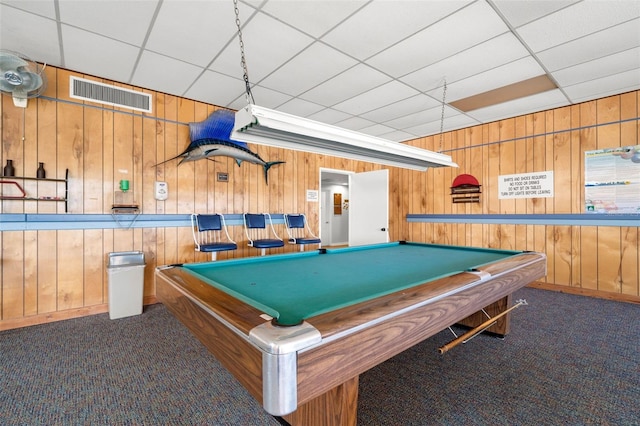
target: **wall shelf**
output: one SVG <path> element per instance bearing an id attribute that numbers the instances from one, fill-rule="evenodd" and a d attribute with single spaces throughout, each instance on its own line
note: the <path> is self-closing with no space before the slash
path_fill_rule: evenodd
<path id="1" fill-rule="evenodd" d="M 66 169 L 64 179 L 52 178 L 39 178 L 35 177 L 13 176 L 0 177 L 0 181 L 4 184 L 12 184 L 17 186 L 22 194 L 22 196 L 10 196 L 0 195 L 0 200 L 5 201 L 26 201 L 49 202 L 63 202 L 64 204 L 65 213 L 68 213 L 68 180 L 69 170 Z M 49 182 L 64 183 L 64 196 L 48 196 L 32 197 L 27 195 L 20 184 L 15 181 L 30 181 Z"/>

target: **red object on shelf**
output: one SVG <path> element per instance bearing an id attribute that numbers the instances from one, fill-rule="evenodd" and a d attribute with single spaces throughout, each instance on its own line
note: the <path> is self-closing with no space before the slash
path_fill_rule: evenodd
<path id="1" fill-rule="evenodd" d="M 26 194 L 22 187 L 16 182 L 15 181 L 1 180 L 0 179 L 0 184 L 4 185 L 5 184 L 12 184 L 16 186 L 21 193 L 23 195 L 19 196 L 4 195 L 4 191 L 1 195 L 0 193 L 0 198 L 5 199 L 21 199 L 26 197 Z"/>
<path id="2" fill-rule="evenodd" d="M 452 184 L 452 188 L 453 188 L 465 185 L 474 186 L 481 186 L 478 181 L 475 177 L 469 174 L 459 174 L 454 180 Z"/>

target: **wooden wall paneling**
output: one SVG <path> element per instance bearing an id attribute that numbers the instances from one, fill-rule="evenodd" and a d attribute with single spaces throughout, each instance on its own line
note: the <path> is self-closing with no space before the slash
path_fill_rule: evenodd
<path id="1" fill-rule="evenodd" d="M 24 293 L 23 312 L 24 316 L 31 316 L 37 314 L 38 291 L 37 258 L 37 231 L 26 231 L 24 234 L 24 251 L 25 255 L 24 260 L 24 282 L 23 280 Z"/>
<path id="2" fill-rule="evenodd" d="M 544 149 L 544 167 L 540 171 L 552 170 L 554 165 L 554 144 L 555 140 L 554 127 L 554 110 L 544 111 L 545 126 Z M 545 252 L 547 255 L 547 269 L 548 275 L 553 281 L 555 274 L 555 246 L 554 242 L 555 228 L 553 225 L 545 226 L 545 234 L 539 236 L 545 240 Z M 554 200 L 551 198 L 537 198 L 541 205 L 544 205 L 544 213 L 554 213 Z"/>
<path id="3" fill-rule="evenodd" d="M 621 228 L 622 241 L 621 252 L 622 256 L 621 277 L 622 293 L 632 295 L 640 295 L 640 228 L 636 227 L 625 228 Z M 621 120 L 631 120 L 621 123 L 621 146 L 631 146 L 640 144 L 640 121 L 636 118 L 639 117 L 640 101 L 640 91 L 636 92 L 632 92 L 621 95 Z"/>
<path id="4" fill-rule="evenodd" d="M 597 290 L 598 286 L 597 279 L 598 276 L 597 267 L 598 228 L 593 226 L 584 227 L 580 227 L 580 242 L 579 261 L 580 271 L 578 283 L 581 288 L 593 290 Z M 584 103 L 579 105 L 580 111 L 580 123 L 579 138 L 580 142 L 579 157 L 581 166 L 580 179 L 582 186 L 580 197 L 582 201 L 581 212 L 584 212 L 584 152 L 597 149 L 597 129 L 594 127 L 597 123 L 597 105 L 595 101 Z"/>
<path id="5" fill-rule="evenodd" d="M 36 177 L 38 164 L 39 161 L 44 161 L 44 158 L 39 160 L 38 155 L 37 127 L 38 117 L 38 99 L 28 100 L 27 108 L 22 109 L 22 125 L 21 136 L 22 154 L 24 165 L 24 172 L 23 176 Z M 57 188 L 49 182 L 23 181 L 22 184 L 26 192 L 32 196 L 50 196 L 55 194 Z M 25 202 L 25 213 L 37 213 L 40 204 L 47 204 L 55 208 L 55 203 L 40 203 L 32 201 L 30 202 Z M 39 194 L 39 189 L 48 190 L 48 194 L 43 193 Z M 49 162 L 49 167 L 53 164 Z"/>
<path id="6" fill-rule="evenodd" d="M 570 254 L 571 258 L 570 273 L 570 281 L 569 285 L 573 287 L 580 286 L 581 274 L 582 268 L 581 245 L 581 226 L 571 226 L 571 243 Z"/>
<path id="7" fill-rule="evenodd" d="M 115 138 L 114 129 L 114 111 L 107 109 L 103 109 L 102 112 L 102 144 L 103 148 L 102 165 L 102 184 L 103 202 L 102 213 L 111 213 L 111 209 L 114 202 L 114 191 L 119 189 L 116 181 L 117 177 L 114 164 L 114 143 Z M 70 197 L 73 197 L 75 193 L 79 191 L 79 187 L 70 193 Z M 70 175 L 70 182 L 75 180 Z"/>
<path id="8" fill-rule="evenodd" d="M 575 214 L 584 213 L 584 154 L 581 148 L 580 134 L 580 130 L 571 130 L 569 134 L 570 140 L 570 154 L 571 162 L 570 179 L 569 183 L 571 190 L 571 197 L 570 212 Z M 571 129 L 579 129 L 581 126 L 581 112 L 579 104 L 571 107 Z"/>
<path id="9" fill-rule="evenodd" d="M 210 213 L 209 205 L 210 193 L 212 196 L 215 179 L 211 179 L 215 172 L 212 167 L 210 174 L 210 163 L 214 164 L 214 162 L 209 160 L 203 160 L 194 162 L 194 188 L 195 188 L 193 204 L 193 210 L 189 213 Z M 204 121 L 210 115 L 208 105 L 200 102 L 194 102 L 193 117 L 184 117 L 191 122 L 198 123 Z M 187 140 L 191 143 L 190 135 Z"/>
<path id="10" fill-rule="evenodd" d="M 66 166 L 65 159 L 58 159 L 57 140 L 57 129 L 58 113 L 57 103 L 46 99 L 38 98 L 37 101 L 38 112 L 37 117 L 37 149 L 38 161 L 44 162 L 47 173 L 47 177 L 61 179 L 65 177 Z M 47 196 L 56 195 L 60 197 L 66 196 L 63 185 L 53 182 L 38 182 L 38 196 Z M 38 213 L 51 213 L 64 212 L 64 204 L 60 203 L 49 202 L 41 203 L 37 202 L 37 209 Z M 69 175 L 69 197 L 71 196 L 73 185 L 81 184 L 82 180 L 72 180 L 73 176 Z"/>
<path id="11" fill-rule="evenodd" d="M 196 176 L 196 172 L 201 166 L 200 162 L 207 162 L 210 160 L 203 159 L 193 162 L 185 162 L 178 166 L 179 159 L 172 162 L 177 169 L 178 183 L 178 213 L 183 214 L 192 214 L 195 210 L 196 181 L 200 178 Z M 195 101 L 184 99 L 177 99 L 177 121 L 180 123 L 176 126 L 177 134 L 177 139 L 178 153 L 182 152 L 190 145 L 190 140 L 188 123 L 196 121 L 195 116 Z M 195 254 L 193 248 L 193 241 L 191 230 L 185 227 L 181 227 L 177 229 L 177 254 L 179 262 L 193 262 Z M 207 180 L 205 179 L 203 185 L 206 191 Z"/>
<path id="12" fill-rule="evenodd" d="M 143 152 L 143 139 L 144 135 L 143 126 L 143 119 L 141 114 L 135 114 L 132 117 L 132 174 L 133 179 L 131 183 L 131 190 L 134 192 L 135 200 L 138 204 L 141 212 L 144 207 L 142 204 L 144 199 L 144 195 L 143 188 L 145 188 L 144 176 L 145 176 Z"/>
<path id="13" fill-rule="evenodd" d="M 144 273 L 144 297 L 146 298 L 155 296 L 155 274 L 154 276 L 155 267 L 161 265 L 158 261 L 157 256 L 157 228 L 145 228 L 141 230 L 142 234 L 142 244 L 141 249 L 144 253 L 146 266 Z"/>
<path id="14" fill-rule="evenodd" d="M 640 295 L 640 228 L 636 227 L 620 227 L 621 237 L 621 248 L 620 277 L 621 294 L 634 295 Z"/>
<path id="15" fill-rule="evenodd" d="M 83 292 L 83 306 L 91 306 L 106 303 L 104 278 L 106 274 L 106 257 L 103 251 L 104 242 L 103 239 L 103 230 L 99 229 L 86 229 L 83 234 L 83 251 L 81 259 L 76 259 L 76 263 L 83 263 L 83 281 L 84 285 Z"/>
<path id="16" fill-rule="evenodd" d="M 615 227 L 599 227 L 598 232 L 598 246 L 597 253 L 598 273 L 597 278 L 598 286 L 597 290 L 615 293 L 621 293 L 622 289 L 622 282 L 621 271 L 622 267 L 621 238 L 621 228 Z"/>
<path id="17" fill-rule="evenodd" d="M 571 107 L 567 107 L 554 110 L 554 131 L 553 140 L 552 161 L 548 169 L 553 171 L 554 175 L 554 196 L 551 200 L 553 203 L 553 212 L 557 214 L 562 213 L 571 213 L 571 201 L 576 196 L 572 192 L 572 165 L 571 132 L 567 131 L 571 128 Z"/>
<path id="18" fill-rule="evenodd" d="M 616 227 L 600 227 L 598 230 L 597 251 L 598 273 L 598 290 L 617 293 L 621 292 L 620 272 L 621 264 L 621 229 Z M 620 98 L 615 96 L 596 101 L 597 115 L 597 119 L 600 126 L 597 127 L 597 149 L 611 148 L 620 146 L 620 124 L 616 122 L 620 119 Z"/>
<path id="19" fill-rule="evenodd" d="M 515 132 L 514 137 L 517 139 L 513 142 L 514 148 L 514 173 L 519 174 L 528 173 L 530 164 L 528 156 L 527 129 L 527 116 L 522 116 L 514 118 Z M 525 225 L 516 225 L 514 232 L 515 239 L 513 247 L 518 250 L 528 250 L 528 236 L 529 226 Z M 527 198 L 520 199 L 515 199 L 514 214 L 527 214 Z"/>
<path id="20" fill-rule="evenodd" d="M 113 169 L 114 183 L 114 191 L 120 191 L 118 183 L 122 180 L 130 180 L 130 190 L 133 194 L 135 201 L 139 202 L 136 198 L 139 194 L 135 192 L 136 179 L 134 167 L 133 154 L 133 128 L 134 122 L 132 116 L 114 110 Z M 132 229 L 128 229 L 130 221 L 121 217 L 121 221 L 118 228 L 114 229 L 114 242 L 113 251 L 117 252 L 124 251 L 129 251 L 134 249 L 134 237 Z"/>
<path id="21" fill-rule="evenodd" d="M 594 226 L 582 226 L 580 232 L 580 254 L 581 264 L 580 287 L 585 289 L 598 290 L 598 227 Z"/>
<path id="22" fill-rule="evenodd" d="M 59 162 L 58 169 L 62 169 L 61 175 L 64 176 L 64 170 L 68 169 L 70 174 L 79 185 L 74 188 L 74 197 L 70 197 L 68 201 L 68 207 L 70 212 L 82 212 L 83 204 L 82 195 L 84 144 L 84 107 L 80 104 L 74 101 L 69 98 L 69 78 L 72 73 L 64 70 L 59 70 L 57 82 L 58 86 L 58 96 L 62 98 L 71 100 L 74 103 L 59 102 L 56 104 L 57 112 L 57 157 Z M 58 211 L 63 213 L 64 209 L 61 203 Z"/>
<path id="23" fill-rule="evenodd" d="M 299 189 L 305 186 L 306 182 L 306 170 L 298 165 L 297 160 L 298 156 L 296 151 L 288 150 L 282 150 L 283 157 L 281 161 L 285 161 L 285 163 L 280 165 L 275 166 L 272 168 L 280 168 L 283 173 L 279 173 L 279 180 L 281 180 L 283 197 L 282 204 L 282 213 L 305 213 L 305 209 L 301 210 L 298 206 L 305 206 L 302 190 Z"/>
<path id="24" fill-rule="evenodd" d="M 552 235 L 552 239 L 547 245 L 546 247 L 553 246 L 553 253 L 554 257 L 553 262 L 553 282 L 554 282 L 560 285 L 571 285 L 571 275 L 572 271 L 571 267 L 572 257 L 572 243 L 571 226 L 549 226 L 548 229 Z"/>
<path id="25" fill-rule="evenodd" d="M 58 241 L 57 237 L 58 231 L 52 230 L 41 230 L 37 232 L 37 250 L 34 254 L 37 259 L 37 265 L 38 293 L 37 310 L 38 314 L 43 314 L 57 311 L 57 292 L 58 284 L 57 280 L 58 250 Z"/>
<path id="26" fill-rule="evenodd" d="M 158 145 L 157 138 L 156 119 L 144 117 L 142 121 L 141 161 L 142 191 L 138 196 L 140 204 L 141 214 L 156 214 L 158 208 L 158 204 L 163 202 L 155 199 L 155 181 L 162 181 L 162 177 L 159 174 L 159 166 L 155 167 L 158 162 L 156 146 Z"/>
<path id="27" fill-rule="evenodd" d="M 554 197 L 547 200 L 547 206 L 553 202 L 552 212 L 557 213 L 571 213 L 571 200 L 574 195 L 571 192 L 571 153 L 570 134 L 567 130 L 571 128 L 571 107 L 565 107 L 553 110 L 553 127 L 552 146 L 547 145 L 547 169 L 554 171 Z M 551 239 L 547 245 L 547 248 L 553 247 L 553 262 L 548 263 L 553 266 L 554 280 L 563 285 L 571 285 L 571 259 L 572 239 L 570 226 L 549 226 L 548 231 Z"/>
<path id="28" fill-rule="evenodd" d="M 24 314 L 24 261 L 25 257 L 24 248 L 24 232 L 21 231 L 3 233 L 1 253 L 3 269 L 2 274 L 2 319 L 21 318 Z"/>
<path id="29" fill-rule="evenodd" d="M 66 230 L 64 231 L 58 231 L 58 249 L 57 282 L 58 282 L 57 307 L 57 311 L 82 307 L 84 302 L 84 271 L 83 252 L 84 254 L 83 235 L 84 230 Z"/>
<path id="30" fill-rule="evenodd" d="M 155 164 L 158 164 L 155 168 L 155 179 L 162 181 L 167 182 L 168 192 L 168 200 L 164 201 L 157 201 L 155 204 L 155 213 L 160 214 L 164 214 L 167 206 L 175 196 L 175 192 L 176 188 L 167 181 L 166 170 L 166 163 L 162 163 L 168 158 L 166 154 L 165 131 L 166 127 L 165 118 L 165 94 L 159 92 L 154 94 L 153 100 L 154 108 L 154 113 L 157 120 L 155 123 Z M 155 239 L 155 266 L 169 264 L 166 260 L 166 246 L 165 242 L 166 228 L 156 228 Z"/>
<path id="31" fill-rule="evenodd" d="M 178 112 L 177 97 L 169 95 L 164 95 L 163 99 L 164 119 L 164 134 L 165 160 L 175 157 L 185 149 L 184 141 L 178 141 L 178 131 L 177 126 Z M 180 197 L 181 186 L 178 177 L 178 169 L 176 165 L 179 160 L 175 160 L 165 163 L 164 171 L 166 180 L 170 189 L 170 197 L 165 203 L 165 214 L 178 214 L 178 201 Z M 178 232 L 176 228 L 164 228 L 164 237 L 163 241 L 164 259 L 165 264 L 178 263 Z"/>
<path id="32" fill-rule="evenodd" d="M 103 110 L 95 108 L 83 108 L 84 117 L 83 152 L 83 172 L 81 180 L 77 180 L 82 183 L 82 190 L 74 192 L 73 196 L 79 200 L 82 200 L 82 212 L 86 214 L 99 214 L 103 213 L 103 207 L 105 203 L 103 187 L 103 166 L 104 162 L 103 155 L 104 150 L 103 139 Z M 73 176 L 74 181 L 81 177 Z M 64 169 L 62 165 L 58 168 Z"/>

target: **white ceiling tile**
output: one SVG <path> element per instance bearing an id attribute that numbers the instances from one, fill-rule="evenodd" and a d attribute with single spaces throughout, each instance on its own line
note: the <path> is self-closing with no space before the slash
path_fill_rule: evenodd
<path id="1" fill-rule="evenodd" d="M 157 6 L 158 1 L 121 1 L 94 0 L 90 1 L 59 1 L 60 22 L 124 42 L 133 44 L 137 46 L 142 46 Z"/>
<path id="2" fill-rule="evenodd" d="M 534 59 L 529 56 L 494 69 L 481 73 L 460 81 L 448 85 L 446 99 L 447 103 L 477 94 L 482 93 L 544 74 L 544 70 L 540 67 Z"/>
<path id="3" fill-rule="evenodd" d="M 410 97 L 363 114 L 361 116 L 375 122 L 387 123 L 391 120 L 413 114 L 419 111 L 423 111 L 429 109 L 439 106 L 441 102 L 419 93 L 418 95 Z"/>
<path id="4" fill-rule="evenodd" d="M 431 0 L 242 0 L 238 1 L 250 80 L 256 104 L 331 124 L 342 123 L 399 141 L 439 132 L 442 96 L 446 77 L 448 102 L 549 72 L 563 85 L 560 91 L 574 103 L 638 89 L 640 78 L 637 55 L 640 48 L 640 0 L 547 0 L 541 1 L 483 0 L 455 1 Z M 24 53 L 35 60 L 71 70 L 234 109 L 247 105 L 232 0 L 0 0 L 0 47 Z M 530 97 L 481 111 L 483 121 L 555 104 Z M 445 107 L 444 131 L 479 123 L 477 119 Z M 61 22 L 54 21 L 59 9 Z M 522 32 L 510 34 L 515 27 Z"/>
<path id="5" fill-rule="evenodd" d="M 364 64 L 358 64 L 353 67 L 300 95 L 301 98 L 324 105 L 333 105 L 351 97 L 362 93 L 370 89 L 372 85 L 380 85 L 391 80 L 388 76 Z"/>
<path id="6" fill-rule="evenodd" d="M 242 31 L 245 54 L 250 82 L 258 83 L 284 63 L 288 61 L 312 43 L 313 39 L 299 31 L 292 28 L 264 14 L 257 14 L 251 21 L 249 26 Z M 241 63 L 241 52 L 239 42 L 236 36 L 226 47 L 210 67 L 210 69 L 226 74 L 242 78 L 243 74 Z"/>
<path id="7" fill-rule="evenodd" d="M 394 128 L 412 128 L 421 124 L 437 121 L 440 123 L 442 121 L 442 106 L 416 111 L 397 118 L 392 120 L 387 120 L 383 123 Z M 449 118 L 461 114 L 457 110 L 445 105 L 444 118 L 444 122 L 448 121 Z"/>
<path id="8" fill-rule="evenodd" d="M 121 82 L 128 83 L 133 71 L 132 67 L 139 53 L 138 48 L 122 42 L 66 25 L 61 25 L 62 38 L 65 43 L 65 66 L 69 69 L 88 74 Z M 126 68 L 121 64 L 127 64 Z"/>
<path id="9" fill-rule="evenodd" d="M 580 1 L 581 0 L 558 0 L 536 1 L 493 0 L 493 2 L 513 27 L 517 27 L 550 14 Z"/>
<path id="10" fill-rule="evenodd" d="M 477 2 L 423 30 L 389 49 L 373 57 L 368 61 L 375 67 L 395 77 L 399 77 L 439 61 L 508 31 L 507 26 L 486 2 Z"/>
<path id="11" fill-rule="evenodd" d="M 206 70 L 193 84 L 185 93 L 184 96 L 191 99 L 195 99 L 221 106 L 227 106 L 237 99 L 240 94 L 244 93 L 244 80 L 231 77 L 208 70 Z"/>
<path id="12" fill-rule="evenodd" d="M 408 98 L 418 94 L 417 91 L 404 84 L 397 81 L 392 81 L 383 85 L 349 99 L 334 106 L 335 109 L 340 110 L 354 114 L 360 114 L 391 104 L 400 100 Z"/>
<path id="13" fill-rule="evenodd" d="M 356 64 L 355 60 L 321 43 L 314 43 L 290 61 L 286 63 L 279 69 L 277 74 L 272 74 L 262 81 L 261 85 L 296 96 L 301 93 L 309 90 L 319 84 L 331 78 Z"/>
<path id="14" fill-rule="evenodd" d="M 390 134 L 398 130 L 381 124 L 374 124 L 360 129 L 359 128 L 359 132 L 378 137 L 382 137 L 384 135 Z"/>
<path id="15" fill-rule="evenodd" d="M 302 117 L 307 117 L 318 112 L 324 108 L 324 107 L 315 103 L 307 101 L 302 99 L 296 98 L 292 98 L 292 99 L 277 107 L 278 111 Z"/>
<path id="16" fill-rule="evenodd" d="M 357 116 L 353 116 L 345 120 L 336 123 L 337 126 L 351 130 L 355 131 L 359 131 L 361 128 L 366 127 L 372 126 L 374 123 L 370 121 Z"/>
<path id="17" fill-rule="evenodd" d="M 2 0 L 0 6 L 0 17 L 4 14 L 7 9 L 14 8 L 18 9 L 52 19 L 56 19 L 55 8 L 55 4 L 53 1 L 31 0 Z M 4 5 L 11 6 L 6 8 Z"/>
<path id="18" fill-rule="evenodd" d="M 270 0 L 260 10 L 266 13 L 275 16 L 280 20 L 316 38 L 321 36 L 331 29 L 358 9 L 368 2 L 364 1 L 358 1 L 354 0 L 346 1 L 292 1 Z"/>
<path id="19" fill-rule="evenodd" d="M 448 84 L 505 64 L 529 55 L 528 51 L 512 33 L 506 33 L 464 51 L 407 75 L 400 80 L 421 91 L 428 91 L 436 89 L 440 92 L 445 78 Z"/>
<path id="20" fill-rule="evenodd" d="M 415 135 L 409 133 L 404 131 L 397 130 L 377 136 L 391 141 L 398 142 L 404 142 L 415 138 Z"/>
<path id="21" fill-rule="evenodd" d="M 259 85 L 252 86 L 252 93 L 256 104 L 260 106 L 272 109 L 276 109 L 293 98 L 291 96 Z M 245 107 L 247 104 L 247 100 L 243 83 L 243 87 L 239 97 L 230 105 L 232 108 L 239 109 Z"/>
<path id="22" fill-rule="evenodd" d="M 576 103 L 583 102 L 619 93 L 623 93 L 634 90 L 640 90 L 640 69 L 634 69 L 626 72 L 605 77 L 596 80 L 592 80 L 564 88 L 565 92 L 572 102 Z"/>
<path id="23" fill-rule="evenodd" d="M 622 72 L 640 68 L 640 46 L 626 51 L 614 54 L 589 62 L 560 70 L 556 72 L 552 73 L 553 78 L 562 86 L 569 86 L 604 77 Z M 640 83 L 640 75 L 638 75 L 638 80 Z"/>
<path id="24" fill-rule="evenodd" d="M 548 49 L 537 54 L 536 57 L 543 63 L 547 70 L 554 71 L 564 68 L 582 63 L 618 52 L 640 46 L 640 18 L 638 18 L 610 28 L 604 31 L 600 31 L 572 41 Z"/>
<path id="25" fill-rule="evenodd" d="M 196 78 L 204 71 L 202 68 L 148 51 L 144 51 L 140 58 L 139 63 L 132 78 L 131 83 L 138 86 L 155 90 L 178 96 L 182 96 Z"/>
<path id="26" fill-rule="evenodd" d="M 483 123 L 495 121 L 509 117 L 517 116 L 544 110 L 555 108 L 569 104 L 569 102 L 560 90 L 556 89 L 527 97 L 514 100 L 468 112 L 465 114 Z"/>
<path id="27" fill-rule="evenodd" d="M 348 119 L 350 115 L 340 111 L 334 110 L 336 109 L 327 108 L 323 110 L 309 116 L 308 118 L 317 121 L 328 124 L 334 125 L 339 122 Z"/>
<path id="28" fill-rule="evenodd" d="M 470 1 L 426 1 L 422 2 L 398 0 L 394 1 L 377 1 L 371 2 L 356 14 L 325 36 L 322 40 L 342 51 L 360 59 L 365 59 L 381 51 L 441 19 L 458 9 L 465 6 Z"/>
<path id="29" fill-rule="evenodd" d="M 607 1 L 597 0 L 591 1 L 587 0 L 575 4 L 517 29 L 524 42 L 535 52 L 541 51 L 604 29 L 640 17 L 640 2 L 620 0 Z M 592 19 L 595 15 L 599 19 Z"/>
<path id="30" fill-rule="evenodd" d="M 0 5 L 0 48 L 11 50 L 15 51 L 24 55 L 35 61 L 47 63 L 60 64 L 62 63 L 61 53 L 58 44 L 58 31 L 55 21 L 19 10 Z"/>
<path id="31" fill-rule="evenodd" d="M 466 127 L 474 126 L 482 123 L 473 118 L 462 114 L 457 114 L 457 115 L 447 118 L 444 123 L 443 130 L 444 132 Z M 430 122 L 426 122 L 417 126 L 404 129 L 411 134 L 415 137 L 439 134 L 441 130 L 441 122 L 439 119 Z M 439 147 L 435 149 L 438 151 Z"/>
<path id="32" fill-rule="evenodd" d="M 145 48 L 152 51 L 203 67 L 207 66 L 225 45 L 236 36 L 237 31 L 233 9 L 227 2 L 179 1 L 164 1 L 154 22 L 146 44 Z M 180 37 L 176 37 L 174 31 L 176 22 L 185 22 L 189 24 L 188 30 L 182 31 Z M 246 15 L 248 17 L 250 8 L 240 2 L 239 6 L 241 13 L 247 11 Z M 210 24 L 215 18 L 219 22 L 215 25 Z"/>

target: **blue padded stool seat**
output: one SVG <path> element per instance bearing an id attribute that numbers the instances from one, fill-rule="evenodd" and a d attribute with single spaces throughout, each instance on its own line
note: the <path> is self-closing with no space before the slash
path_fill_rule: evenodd
<path id="1" fill-rule="evenodd" d="M 253 247 L 258 248 L 272 248 L 283 247 L 284 245 L 283 241 L 282 240 L 274 239 L 260 239 L 258 240 L 254 240 L 253 243 Z"/>
<path id="2" fill-rule="evenodd" d="M 317 244 L 321 243 L 321 239 L 319 238 L 293 238 L 295 239 L 290 239 L 290 242 L 297 244 Z"/>
<path id="3" fill-rule="evenodd" d="M 203 252 L 216 252 L 221 251 L 236 250 L 237 248 L 237 244 L 233 243 L 210 243 L 212 244 L 208 244 L 200 245 L 200 251 Z"/>

